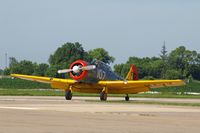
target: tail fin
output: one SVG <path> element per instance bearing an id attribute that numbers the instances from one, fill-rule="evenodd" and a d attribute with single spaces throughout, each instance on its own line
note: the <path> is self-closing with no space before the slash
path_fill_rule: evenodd
<path id="1" fill-rule="evenodd" d="M 126 80 L 138 80 L 138 76 L 139 78 L 137 67 L 135 65 L 131 65 L 130 68 L 130 69 L 126 77 Z"/>

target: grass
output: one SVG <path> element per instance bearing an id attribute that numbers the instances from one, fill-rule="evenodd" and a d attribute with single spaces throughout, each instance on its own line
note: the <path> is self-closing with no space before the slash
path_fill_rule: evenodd
<path id="1" fill-rule="evenodd" d="M 64 96 L 64 92 L 60 91 L 56 91 L 52 89 L 51 90 L 49 89 L 42 89 L 44 90 L 36 89 L 0 89 L 0 95 L 3 96 Z"/>
<path id="2" fill-rule="evenodd" d="M 19 96 L 64 96 L 64 92 L 63 90 L 47 89 L 0 89 L 0 95 L 4 95 Z M 181 95 L 173 93 L 164 93 L 152 94 L 146 93 L 143 93 L 139 94 L 130 94 L 129 96 L 134 98 L 135 97 L 156 98 L 189 98 L 200 99 L 200 95 L 185 95 L 181 94 Z M 84 96 L 95 97 L 99 97 L 99 94 L 81 93 L 75 92 L 74 91 L 73 96 Z M 107 96 L 112 97 L 123 97 L 126 95 L 120 94 L 110 94 Z"/>
<path id="3" fill-rule="evenodd" d="M 0 78 L 0 88 L 11 89 L 37 89 L 41 88 L 46 89 L 50 88 L 50 85 L 48 84 L 36 82 L 31 81 L 27 80 L 17 79 L 18 78 L 12 79 L 8 77 L 4 78 Z"/>

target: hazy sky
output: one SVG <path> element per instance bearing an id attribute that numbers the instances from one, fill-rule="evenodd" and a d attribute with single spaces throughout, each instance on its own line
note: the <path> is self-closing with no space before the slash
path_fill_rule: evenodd
<path id="1" fill-rule="evenodd" d="M 55 51 L 60 46 L 66 42 L 80 42 L 83 46 L 85 50 L 93 49 L 98 47 L 102 47 L 107 50 L 110 54 L 116 58 L 115 63 L 127 62 L 129 56 L 138 56 L 142 57 L 147 56 L 158 56 L 165 39 L 168 51 L 169 51 L 181 45 L 185 46 L 191 50 L 196 50 L 200 52 L 200 0 L 116 0 L 0 0 L 0 67 L 5 67 L 5 53 L 8 53 L 8 56 L 13 56 L 20 60 L 25 59 L 35 61 L 39 63 L 43 62 L 47 62 L 49 55 Z"/>

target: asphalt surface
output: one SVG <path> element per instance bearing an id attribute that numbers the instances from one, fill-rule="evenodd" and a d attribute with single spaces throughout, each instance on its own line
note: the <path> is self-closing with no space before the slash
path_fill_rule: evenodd
<path id="1" fill-rule="evenodd" d="M 0 96 L 0 133 L 64 133 L 68 132 L 73 133 L 120 133 L 161 133 L 181 133 L 185 132 L 198 133 L 200 132 L 200 107 L 169 106 L 163 105 L 134 104 L 122 103 L 98 102 L 92 102 L 89 100 L 99 100 L 99 98 L 89 97 L 73 97 L 73 101 L 65 101 L 63 97 L 46 97 L 24 96 Z M 153 101 L 168 102 L 191 103 L 200 103 L 200 99 L 182 99 L 138 98 L 134 98 L 135 101 Z M 123 100 L 123 98 L 108 98 L 111 100 Z"/>

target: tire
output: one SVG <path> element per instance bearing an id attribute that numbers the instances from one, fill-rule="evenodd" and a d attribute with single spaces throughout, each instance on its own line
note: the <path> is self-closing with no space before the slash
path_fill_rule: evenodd
<path id="1" fill-rule="evenodd" d="M 101 92 L 100 95 L 100 100 L 102 101 L 106 101 L 107 99 L 107 93 L 103 92 Z"/>
<path id="2" fill-rule="evenodd" d="M 125 99 L 127 101 L 131 100 L 130 99 L 129 96 L 126 96 Z"/>
<path id="3" fill-rule="evenodd" d="M 66 91 L 65 94 L 65 99 L 67 100 L 71 100 L 72 99 L 72 95 L 71 91 Z"/>

